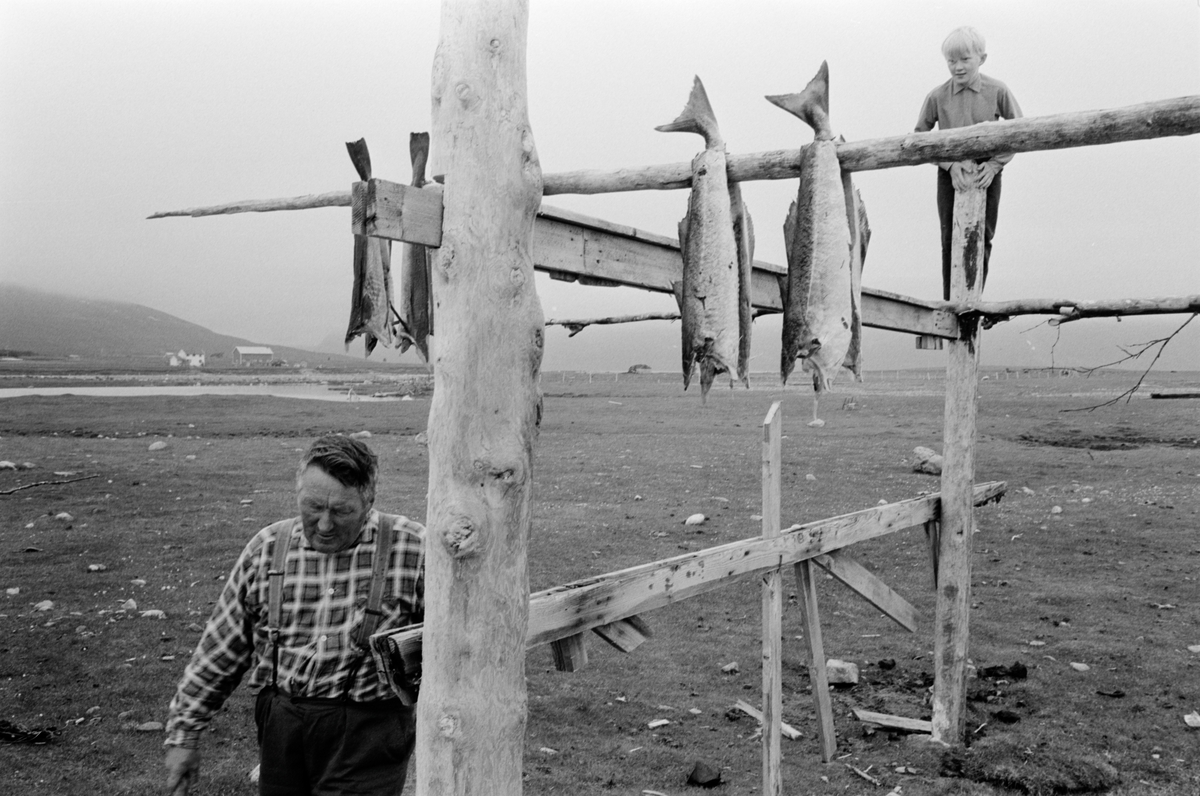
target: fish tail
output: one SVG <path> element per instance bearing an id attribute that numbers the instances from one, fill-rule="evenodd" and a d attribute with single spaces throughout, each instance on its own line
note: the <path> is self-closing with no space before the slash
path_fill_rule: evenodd
<path id="1" fill-rule="evenodd" d="M 812 127 L 815 133 L 816 140 L 829 140 L 833 139 L 828 110 L 828 62 L 822 62 L 821 67 L 802 92 L 782 95 L 767 95 L 766 99 L 781 108 L 800 118 Z"/>
<path id="2" fill-rule="evenodd" d="M 708 149 L 719 147 L 723 144 L 716 118 L 700 78 L 696 75 L 691 93 L 683 111 L 673 122 L 654 128 L 661 132 L 689 132 L 703 135 Z"/>
<path id="3" fill-rule="evenodd" d="M 345 143 L 354 166 L 361 180 L 366 181 L 371 179 L 371 172 L 372 172 L 369 152 L 364 138 L 360 138 L 359 140 Z"/>
<path id="4" fill-rule="evenodd" d="M 412 167 L 412 178 L 411 185 L 415 187 L 421 187 L 426 183 L 425 176 L 425 171 L 429 156 L 430 136 L 428 132 L 410 133 L 410 156 Z"/>

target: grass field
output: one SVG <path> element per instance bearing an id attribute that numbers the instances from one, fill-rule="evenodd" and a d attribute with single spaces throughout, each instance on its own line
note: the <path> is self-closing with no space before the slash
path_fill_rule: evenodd
<path id="1" fill-rule="evenodd" d="M 1200 733 L 1182 719 L 1200 705 L 1200 601 L 1200 400 L 1138 400 L 1090 412 L 1062 413 L 1101 402 L 1133 383 L 1118 379 L 988 380 L 981 385 L 977 479 L 1008 481 L 1005 500 L 979 512 L 975 547 L 971 656 L 976 669 L 1019 661 L 1028 667 L 1027 679 L 977 677 L 970 680 L 969 750 L 953 755 L 855 722 L 852 707 L 928 718 L 934 601 L 924 537 L 918 528 L 855 546 L 854 556 L 908 598 L 924 616 L 918 634 L 907 634 L 834 580 L 819 583 L 826 653 L 859 664 L 863 681 L 833 695 L 839 759 L 826 766 L 819 761 L 798 612 L 791 600 L 784 614 L 784 718 L 804 735 L 783 745 L 785 793 L 998 794 L 1105 790 L 1130 796 L 1200 793 Z M 137 728 L 165 718 L 166 705 L 234 556 L 254 531 L 294 512 L 292 476 L 299 451 L 318 433 L 367 430 L 382 462 L 379 508 L 424 518 L 427 450 L 413 439 L 425 426 L 429 399 L 367 404 L 233 397 L 103 399 L 66 397 L 0 400 L 0 459 L 35 465 L 0 475 L 0 636 L 0 721 L 57 732 L 45 745 L 0 745 L 0 793 L 135 794 L 161 792 L 161 733 Z M 806 428 L 811 396 L 807 390 L 713 390 L 706 405 L 676 384 L 630 379 L 559 379 L 547 374 L 544 423 L 536 450 L 530 581 L 538 589 L 759 534 L 760 423 L 772 400 L 784 399 L 784 525 L 828 517 L 937 490 L 937 479 L 910 471 L 913 446 L 941 447 L 941 383 L 901 378 L 842 387 L 824 409 L 825 429 Z M 556 673 L 547 647 L 530 652 L 526 793 L 690 793 L 685 781 L 695 761 L 705 760 L 723 772 L 718 793 L 751 794 L 761 785 L 757 724 L 729 708 L 740 698 L 757 705 L 761 680 L 758 581 L 753 578 L 646 616 L 656 635 L 627 656 L 591 637 L 589 668 L 574 674 Z M 202 794 L 251 794 L 246 776 L 255 758 L 250 694 L 237 692 L 205 738 Z M 1197 374 L 1153 376 L 1161 386 L 1198 389 Z M 710 518 L 698 527 L 681 523 L 697 511 Z M 73 483 L 20 486 L 90 476 Z M 849 768 L 879 779 L 878 788 Z"/>

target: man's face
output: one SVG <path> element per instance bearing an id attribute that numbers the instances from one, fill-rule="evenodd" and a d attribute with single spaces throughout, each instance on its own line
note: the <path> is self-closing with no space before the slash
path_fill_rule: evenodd
<path id="1" fill-rule="evenodd" d="M 322 553 L 335 553 L 349 548 L 357 539 L 370 512 L 371 502 L 354 487 L 345 486 L 318 466 L 310 465 L 299 475 L 297 500 L 303 526 L 304 535 L 312 547 Z"/>
<path id="2" fill-rule="evenodd" d="M 947 65 L 956 87 L 963 87 L 971 83 L 978 74 L 981 66 L 986 59 L 986 54 L 966 53 L 958 53 L 947 58 Z"/>

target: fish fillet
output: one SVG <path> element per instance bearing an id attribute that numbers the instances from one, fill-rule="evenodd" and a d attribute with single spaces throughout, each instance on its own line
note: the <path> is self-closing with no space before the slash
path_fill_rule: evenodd
<path id="1" fill-rule="evenodd" d="M 346 350 L 355 336 L 364 335 L 365 355 L 369 356 L 379 341 L 386 346 L 394 346 L 396 313 L 393 307 L 390 268 L 390 240 L 355 235 L 354 240 L 354 281 L 351 304 L 351 315 L 345 338 Z M 347 148 L 361 180 L 369 180 L 371 172 L 370 159 L 365 140 L 361 139 L 355 142 L 347 142 Z"/>
<path id="2" fill-rule="evenodd" d="M 814 142 L 803 150 L 798 197 L 791 206 L 784 227 L 789 272 L 781 285 L 784 301 L 783 346 L 781 356 L 781 375 L 785 384 L 798 358 L 804 371 L 811 373 L 817 397 L 830 388 L 839 367 L 846 365 L 859 375 L 861 358 L 861 270 L 869 234 L 864 207 L 847 174 L 842 176 L 828 117 L 828 67 L 824 62 L 815 77 L 800 94 L 770 96 L 766 99 L 804 120 L 815 130 Z"/>
<path id="3" fill-rule="evenodd" d="M 428 338 L 433 335 L 433 313 L 431 259 L 429 250 L 424 246 L 405 243 L 403 247 L 401 274 L 401 302 L 399 314 L 405 332 L 399 345 L 401 352 L 406 351 L 410 344 L 414 344 L 425 362 L 429 361 Z M 429 153 L 429 133 L 410 133 L 410 154 L 413 172 L 411 186 L 422 187 L 425 183 L 425 170 Z"/>
<path id="4" fill-rule="evenodd" d="M 706 396 L 717 373 L 730 373 L 731 385 L 736 377 L 745 381 L 749 341 L 749 270 L 753 248 L 753 228 L 736 185 L 731 186 L 727 181 L 725 146 L 703 85 L 697 76 L 685 109 L 674 122 L 655 128 L 664 132 L 689 132 L 703 135 L 706 147 L 692 160 L 692 183 L 687 214 L 678 227 L 683 261 L 683 280 L 677 291 L 682 317 L 682 366 L 685 390 L 689 385 L 694 368 L 699 367 L 702 397 Z"/>

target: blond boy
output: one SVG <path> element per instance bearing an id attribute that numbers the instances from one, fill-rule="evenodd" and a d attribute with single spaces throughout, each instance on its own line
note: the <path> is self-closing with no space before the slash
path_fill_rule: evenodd
<path id="1" fill-rule="evenodd" d="M 1022 117 L 1022 112 L 1013 94 L 1003 82 L 980 73 L 980 66 L 988 59 L 984 37 L 972 27 L 960 27 L 951 32 L 941 46 L 951 76 L 950 80 L 931 91 L 924 101 L 915 131 L 925 132 L 937 127 L 942 130 L 969 126 L 980 123 Z M 955 192 L 975 186 L 987 189 L 985 220 L 985 249 L 980 291 L 986 281 L 993 237 L 997 221 L 1002 169 L 1012 159 L 1012 155 L 1001 155 L 976 161 L 944 162 L 938 164 L 937 203 L 941 230 L 943 287 L 944 299 L 950 299 L 951 243 Z"/>

